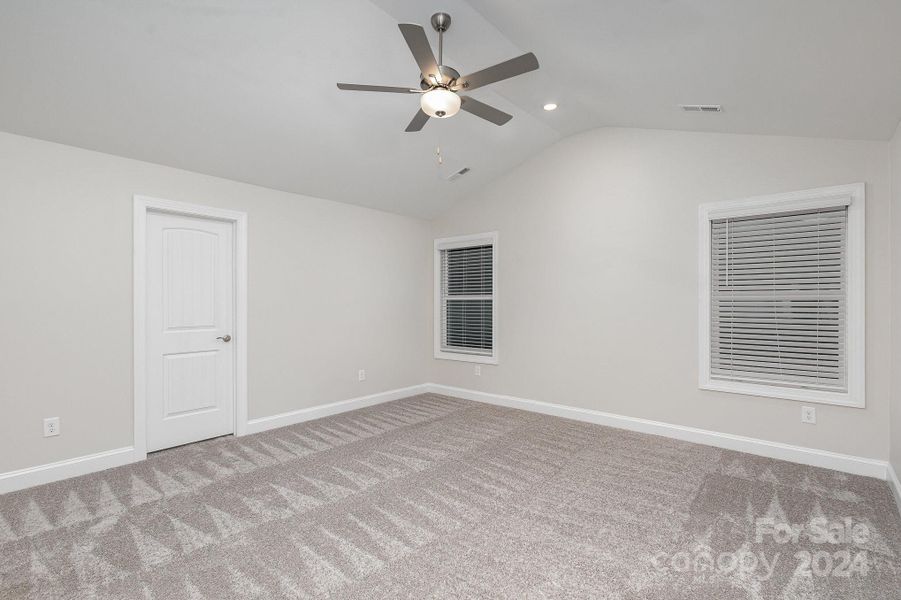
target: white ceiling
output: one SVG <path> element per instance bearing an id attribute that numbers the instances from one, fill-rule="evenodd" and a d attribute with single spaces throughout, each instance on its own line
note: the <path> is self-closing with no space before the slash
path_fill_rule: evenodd
<path id="1" fill-rule="evenodd" d="M 897 0 L 560 0 L 439 0 L 102 0 L 4 0 L 0 5 L 0 130 L 21 134 L 291 191 L 429 218 L 564 136 L 601 126 L 619 126 L 888 140 L 901 117 L 901 3 Z M 402 131 L 417 109 L 418 97 L 338 91 L 336 81 L 415 86 L 418 72 L 396 25 L 400 21 L 426 23 L 438 8 L 452 14 L 453 25 L 445 40 L 445 62 L 466 73 L 531 50 L 537 54 L 542 69 L 471 93 L 515 116 L 501 128 L 464 113 L 445 121 L 431 120 L 419 135 Z M 678 103 L 722 103 L 726 110 L 719 114 L 685 114 L 676 109 Z M 453 183 L 445 181 L 434 157 L 439 141 L 445 158 L 444 173 L 469 165 L 471 173 Z M 561 105 L 553 114 L 540 109 L 549 100 Z"/>

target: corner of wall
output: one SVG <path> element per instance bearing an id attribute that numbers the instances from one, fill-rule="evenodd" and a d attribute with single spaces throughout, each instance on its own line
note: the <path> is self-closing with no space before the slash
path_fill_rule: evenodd
<path id="1" fill-rule="evenodd" d="M 901 473 L 901 243 L 898 238 L 901 234 L 901 124 L 900 122 L 889 145 L 889 163 L 891 186 L 891 266 L 892 282 L 891 291 L 892 371 L 889 432 L 890 442 L 889 461 L 894 473 Z M 896 475 L 894 479 L 896 497 L 901 510 L 901 486 Z"/>

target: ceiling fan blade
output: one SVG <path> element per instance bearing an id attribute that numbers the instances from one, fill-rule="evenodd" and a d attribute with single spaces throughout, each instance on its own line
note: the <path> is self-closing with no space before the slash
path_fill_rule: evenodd
<path id="1" fill-rule="evenodd" d="M 432 50 L 425 32 L 422 26 L 414 24 L 399 24 L 398 26 L 407 43 L 414 58 L 424 78 L 431 82 L 433 81 L 432 77 L 437 77 L 440 81 L 441 77 L 438 67 L 437 61 Z"/>
<path id="2" fill-rule="evenodd" d="M 416 132 L 420 131 L 429 119 L 429 115 L 420 109 L 416 114 L 408 125 L 405 130 L 407 132 Z"/>
<path id="3" fill-rule="evenodd" d="M 453 88 L 469 91 L 489 84 L 514 77 L 540 68 L 537 59 L 533 53 L 528 53 L 459 78 Z"/>
<path id="4" fill-rule="evenodd" d="M 497 125 L 503 125 L 512 119 L 512 115 L 506 113 L 487 104 L 481 102 L 470 97 L 461 96 L 461 109 L 493 123 Z"/>
<path id="5" fill-rule="evenodd" d="M 342 90 L 360 91 L 381 92 L 402 93 L 406 94 L 417 93 L 417 91 L 410 88 L 389 86 L 382 86 L 358 84 L 337 83 L 337 87 Z"/>

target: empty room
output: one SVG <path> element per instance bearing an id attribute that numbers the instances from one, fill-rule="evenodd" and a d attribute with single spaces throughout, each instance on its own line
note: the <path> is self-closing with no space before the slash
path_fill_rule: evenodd
<path id="1" fill-rule="evenodd" d="M 489 599 L 716 600 L 901 600 L 901 1 L 886 0 L 0 0 L 0 600 Z"/>

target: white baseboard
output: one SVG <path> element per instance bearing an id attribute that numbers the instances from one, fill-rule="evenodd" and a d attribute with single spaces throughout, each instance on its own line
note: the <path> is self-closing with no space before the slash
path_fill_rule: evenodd
<path id="1" fill-rule="evenodd" d="M 4 473 L 0 473 L 0 494 L 100 471 L 146 459 L 146 454 L 138 452 L 134 447 L 126 447 Z M 311 420 L 407 397 L 427 392 L 426 384 L 393 390 L 333 403 L 251 420 L 247 422 L 246 433 L 250 434 Z"/>
<path id="2" fill-rule="evenodd" d="M 247 424 L 246 433 L 251 434 L 321 418 L 386 402 L 392 401 L 427 392 L 427 384 L 421 384 L 341 401 L 297 410 L 266 417 L 249 420 Z"/>
<path id="3" fill-rule="evenodd" d="M 0 473 L 0 494 L 19 490 L 34 486 L 104 470 L 136 462 L 144 459 L 146 455 L 137 452 L 133 447 L 129 446 L 65 460 L 3 473 Z"/>
<path id="4" fill-rule="evenodd" d="M 897 472 L 889 462 L 887 469 L 887 479 L 895 499 L 899 514 L 901 514 L 901 480 L 900 480 Z"/>
<path id="5" fill-rule="evenodd" d="M 866 458 L 764 440 L 608 413 L 595 410 L 574 407 L 436 384 L 427 384 L 428 391 L 449 396 L 603 425 L 611 427 L 672 438 L 772 458 L 886 480 L 889 476 L 888 472 L 889 466 L 886 461 Z"/>
<path id="6" fill-rule="evenodd" d="M 778 459 L 887 480 L 901 511 L 901 485 L 897 474 L 888 462 L 723 433 L 586 409 L 430 383 L 407 387 L 251 420 L 247 424 L 246 433 L 250 434 L 295 424 L 428 392 L 608 426 L 621 429 L 656 435 Z M 0 474 L 0 494 L 95 472 L 140 461 L 147 457 L 131 446 Z"/>

